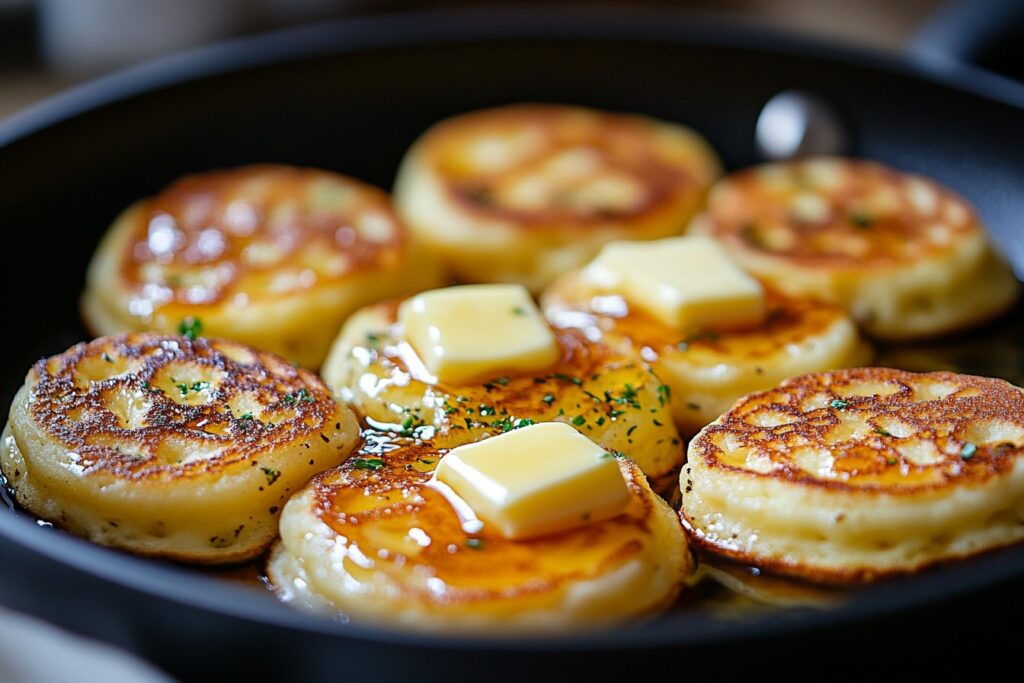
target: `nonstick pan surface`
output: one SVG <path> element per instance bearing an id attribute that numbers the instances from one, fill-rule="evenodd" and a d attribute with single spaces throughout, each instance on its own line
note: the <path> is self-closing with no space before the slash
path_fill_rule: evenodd
<path id="1" fill-rule="evenodd" d="M 86 264 L 101 234 L 122 208 L 186 173 L 253 162 L 279 162 L 330 168 L 388 187 L 404 150 L 429 124 L 459 111 L 519 101 L 552 101 L 639 112 L 690 125 L 706 135 L 731 169 L 755 162 L 753 132 L 759 109 L 770 96 L 789 87 L 809 90 L 832 102 L 850 121 L 855 153 L 939 178 L 975 202 L 998 243 L 1024 273 L 1024 111 L 960 83 L 888 59 L 663 12 L 531 10 L 447 11 L 356 20 L 236 42 L 152 64 L 69 92 L 0 126 L 0 220 L 3 224 L 5 345 L 0 398 L 8 404 L 32 362 L 87 337 L 76 311 Z M 152 562 L 93 546 L 3 508 L 0 512 L 0 602 L 133 650 L 183 678 L 216 680 L 393 677 L 457 680 L 520 680 L 530 672 L 604 678 L 621 671 L 650 676 L 702 667 L 727 675 L 810 672 L 827 659 L 885 642 L 936 649 L 962 641 L 967 622 L 975 638 L 988 618 L 1024 609 L 1024 546 L 866 590 L 838 607 L 732 618 L 702 610 L 683 610 L 610 633 L 509 641 L 404 634 L 307 616 L 278 604 L 253 588 L 182 567 Z M 1006 323 L 943 344 L 1008 378 L 1024 376 L 1024 331 L 1019 308 Z M 853 672 L 870 661 L 853 656 L 843 665 Z"/>

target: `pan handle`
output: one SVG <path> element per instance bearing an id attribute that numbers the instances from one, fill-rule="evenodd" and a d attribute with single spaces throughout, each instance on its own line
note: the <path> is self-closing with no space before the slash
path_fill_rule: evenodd
<path id="1" fill-rule="evenodd" d="M 920 60 L 932 66 L 954 68 L 966 66 L 977 67 L 1012 80 L 1024 82 L 1024 3 L 1019 0 L 954 0 L 947 3 L 925 20 L 915 32 L 908 45 L 908 51 L 912 58 Z"/>

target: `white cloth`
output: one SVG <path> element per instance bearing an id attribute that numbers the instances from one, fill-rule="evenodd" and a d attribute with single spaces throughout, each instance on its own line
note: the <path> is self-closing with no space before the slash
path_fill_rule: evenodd
<path id="1" fill-rule="evenodd" d="M 114 683 L 173 683 L 172 679 L 136 657 L 108 645 L 72 634 L 47 623 L 0 607 L 0 683 L 67 683 L 71 681 Z"/>

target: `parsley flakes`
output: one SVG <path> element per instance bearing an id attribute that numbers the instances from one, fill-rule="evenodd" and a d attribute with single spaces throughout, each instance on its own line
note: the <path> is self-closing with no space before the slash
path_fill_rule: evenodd
<path id="1" fill-rule="evenodd" d="M 178 330 L 179 334 L 193 341 L 202 335 L 202 323 L 199 318 L 188 316 L 179 322 Z"/>

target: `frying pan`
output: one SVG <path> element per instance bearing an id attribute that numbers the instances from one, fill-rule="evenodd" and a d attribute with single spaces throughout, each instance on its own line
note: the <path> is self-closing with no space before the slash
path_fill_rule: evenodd
<path id="1" fill-rule="evenodd" d="M 405 148 L 428 125 L 455 112 L 518 101 L 553 101 L 640 112 L 689 124 L 706 135 L 730 168 L 755 162 L 753 127 L 763 102 L 788 87 L 811 91 L 833 103 L 852 123 L 856 153 L 937 178 L 971 199 L 1021 274 L 1024 260 L 1021 220 L 1024 209 L 1024 111 L 979 91 L 980 87 L 886 58 L 669 12 L 536 10 L 453 10 L 352 20 L 222 45 L 132 70 L 59 96 L 0 127 L 0 210 L 4 243 L 5 345 L 1 400 L 9 402 L 31 362 L 86 337 L 76 312 L 86 264 L 99 237 L 120 209 L 186 173 L 253 162 L 281 162 L 337 169 L 388 187 Z M 846 675 L 877 662 L 872 652 L 922 647 L 939 654 L 984 637 L 987 649 L 1020 633 L 987 626 L 998 614 L 1020 614 L 1024 604 L 1024 546 L 865 590 L 839 607 L 727 618 L 704 610 L 681 610 L 614 632 L 510 641 L 407 634 L 309 616 L 276 603 L 254 588 L 190 569 L 131 557 L 78 540 L 13 511 L 0 510 L 0 602 L 139 653 L 176 675 L 191 680 L 347 678 L 509 680 L 540 675 L 603 678 L 625 671 L 631 676 L 699 675 L 701 667 L 725 676 L 811 673 L 836 658 Z M 1004 351 L 1018 364 L 1023 343 L 1017 327 Z M 988 355 L 985 332 L 960 343 Z"/>

